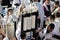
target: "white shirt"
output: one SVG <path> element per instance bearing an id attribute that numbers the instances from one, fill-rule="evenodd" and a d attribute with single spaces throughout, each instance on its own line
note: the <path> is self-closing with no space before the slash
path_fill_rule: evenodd
<path id="1" fill-rule="evenodd" d="M 49 3 L 51 12 L 53 11 L 55 3 L 53 1 L 49 1 L 51 2 Z M 47 7 L 45 3 L 42 5 L 45 7 L 48 12 L 49 10 Z"/>

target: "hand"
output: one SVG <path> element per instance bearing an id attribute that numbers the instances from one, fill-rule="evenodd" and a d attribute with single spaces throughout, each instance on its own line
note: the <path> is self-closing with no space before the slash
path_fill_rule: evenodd
<path id="1" fill-rule="evenodd" d="M 21 5 L 20 10 L 21 13 L 25 7 L 24 5 Z"/>
<path id="2" fill-rule="evenodd" d="M 4 29 L 1 29 L 1 33 L 4 37 L 5 36 L 5 32 Z"/>
<path id="3" fill-rule="evenodd" d="M 38 19 L 40 19 L 39 15 L 37 18 Z"/>

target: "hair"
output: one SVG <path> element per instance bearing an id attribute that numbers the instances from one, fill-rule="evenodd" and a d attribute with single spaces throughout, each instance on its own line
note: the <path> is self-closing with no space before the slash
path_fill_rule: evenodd
<path id="1" fill-rule="evenodd" d="M 46 0 L 48 1 L 50 1 L 50 0 Z M 45 0 L 43 0 L 45 1 L 47 1 Z"/>
<path id="2" fill-rule="evenodd" d="M 26 37 L 26 36 L 25 32 L 21 32 L 21 39 L 25 39 Z"/>
<path id="3" fill-rule="evenodd" d="M 52 23 L 48 26 L 52 28 L 50 29 L 54 29 L 55 25 Z"/>
<path id="4" fill-rule="evenodd" d="M 55 15 L 51 15 L 50 18 L 51 19 L 55 20 L 53 19 L 55 19 Z"/>
<path id="5" fill-rule="evenodd" d="M 60 5 L 59 6 L 60 8 Z"/>
<path id="6" fill-rule="evenodd" d="M 9 9 L 8 8 L 8 12 L 11 10 L 13 11 L 13 9 Z"/>
<path id="7" fill-rule="evenodd" d="M 10 13 L 10 10 L 14 11 L 12 10 L 14 9 L 8 9 L 7 13 L 7 15 L 9 11 Z"/>
<path id="8" fill-rule="evenodd" d="M 59 1 L 55 1 L 55 4 L 59 6 Z"/>
<path id="9" fill-rule="evenodd" d="M 40 2 L 40 0 L 37 1 Z"/>

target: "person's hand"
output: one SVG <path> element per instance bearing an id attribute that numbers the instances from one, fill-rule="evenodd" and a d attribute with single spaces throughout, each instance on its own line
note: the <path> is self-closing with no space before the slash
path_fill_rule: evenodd
<path id="1" fill-rule="evenodd" d="M 33 38 L 32 36 L 31 40 L 35 40 L 34 36 Z"/>
<path id="2" fill-rule="evenodd" d="M 42 30 L 43 29 L 39 28 L 35 31 L 37 32 L 41 32 Z"/>
<path id="3" fill-rule="evenodd" d="M 38 30 L 36 30 L 36 33 L 40 31 Z"/>
<path id="4" fill-rule="evenodd" d="M 52 15 L 56 14 L 54 13 L 53 11 Z"/>
<path id="5" fill-rule="evenodd" d="M 5 32 L 4 29 L 1 29 L 1 35 L 5 36 Z"/>
<path id="6" fill-rule="evenodd" d="M 21 13 L 25 7 L 24 5 L 21 5 L 20 10 Z"/>
<path id="7" fill-rule="evenodd" d="M 40 19 L 39 15 L 37 18 L 38 19 Z"/>

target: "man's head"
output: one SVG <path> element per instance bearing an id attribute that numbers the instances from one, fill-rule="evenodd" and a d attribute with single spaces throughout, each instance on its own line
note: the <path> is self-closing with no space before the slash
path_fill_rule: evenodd
<path id="1" fill-rule="evenodd" d="M 59 5 L 59 1 L 56 1 L 55 4 L 56 7 L 60 6 Z"/>
<path id="2" fill-rule="evenodd" d="M 8 9 L 7 15 L 12 15 L 13 13 L 13 9 Z"/>
<path id="3" fill-rule="evenodd" d="M 52 32 L 55 26 L 52 22 L 47 28 L 48 31 L 51 32 Z"/>
<path id="4" fill-rule="evenodd" d="M 50 3 L 50 0 L 45 0 L 45 3 L 48 4 Z"/>
<path id="5" fill-rule="evenodd" d="M 21 35 L 21 39 L 25 39 L 26 37 L 26 36 L 25 32 L 22 32 Z"/>

